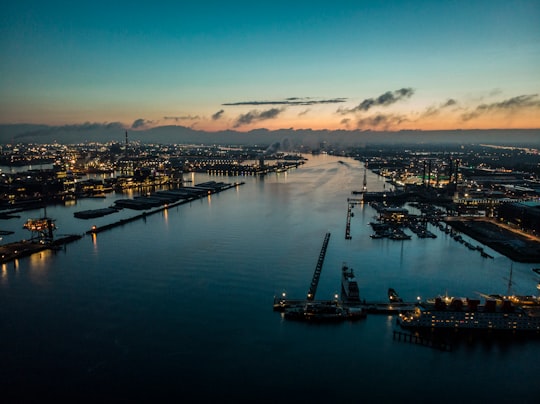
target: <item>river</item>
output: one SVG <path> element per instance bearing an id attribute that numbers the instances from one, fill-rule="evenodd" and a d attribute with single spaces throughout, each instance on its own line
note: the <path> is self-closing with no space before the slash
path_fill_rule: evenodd
<path id="1" fill-rule="evenodd" d="M 395 318 L 387 315 L 370 315 L 360 322 L 320 325 L 291 322 L 272 310 L 273 297 L 285 291 L 290 297 L 305 298 L 326 232 L 331 235 L 317 293 L 318 299 L 330 299 L 339 291 L 341 265 L 345 262 L 356 271 L 362 299 L 385 300 L 388 287 L 393 287 L 408 302 L 438 295 L 477 296 L 477 292 L 506 293 L 512 267 L 512 287 L 520 294 L 536 293 L 532 264 L 513 263 L 507 258 L 487 248 L 493 259 L 482 258 L 435 227 L 430 228 L 438 238 L 399 241 L 369 238 L 374 211 L 369 205 L 356 205 L 351 223 L 351 239 L 345 239 L 347 198 L 362 187 L 364 169 L 360 161 L 326 155 L 309 156 L 307 163 L 291 171 L 259 177 L 219 177 L 202 174 L 185 174 L 195 184 L 211 180 L 245 184 L 92 236 L 88 235 L 58 251 L 41 253 L 3 265 L 0 276 L 0 376 L 3 395 L 10 401 L 24 402 L 47 399 L 155 402 L 362 402 L 537 402 L 540 390 L 538 382 L 540 339 L 503 340 L 490 338 L 460 340 L 450 352 L 392 340 Z M 119 195 L 110 193 L 106 198 L 81 200 L 69 206 L 47 207 L 47 214 L 55 219 L 59 234 L 84 234 L 90 227 L 140 213 L 125 209 L 116 214 L 92 220 L 74 219 L 73 212 L 110 206 Z M 16 233 L 3 239 L 4 243 L 27 237 L 21 227 L 26 218 L 40 216 L 43 211 L 29 211 L 1 223 L 3 228 Z M 383 178 L 368 171 L 367 185 L 370 192 L 388 188 Z"/>

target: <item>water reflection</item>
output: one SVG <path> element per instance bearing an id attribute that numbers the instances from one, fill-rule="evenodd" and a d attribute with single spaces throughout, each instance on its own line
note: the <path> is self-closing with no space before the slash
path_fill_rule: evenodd
<path id="1" fill-rule="evenodd" d="M 97 239 L 97 234 L 95 233 L 91 233 L 92 243 L 94 248 L 94 252 L 97 252 L 98 248 Z"/>

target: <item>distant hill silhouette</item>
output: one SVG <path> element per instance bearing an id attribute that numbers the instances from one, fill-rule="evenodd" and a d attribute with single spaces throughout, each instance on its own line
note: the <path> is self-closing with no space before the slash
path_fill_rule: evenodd
<path id="1" fill-rule="evenodd" d="M 130 141 L 167 144 L 175 143 L 190 144 L 243 144 L 247 145 L 279 143 L 283 146 L 295 147 L 301 145 L 318 148 L 322 141 L 333 145 L 352 146 L 361 146 L 369 144 L 413 144 L 424 143 L 428 144 L 443 143 L 487 143 L 519 146 L 540 147 L 540 129 L 504 129 L 482 130 L 409 131 L 387 132 L 350 130 L 328 130 L 290 129 L 270 130 L 262 128 L 244 132 L 229 130 L 214 132 L 203 131 L 181 126 L 164 126 L 137 130 L 126 128 L 120 123 L 86 123 L 78 125 L 55 126 L 22 124 L 0 125 L 0 144 L 17 143 L 54 143 L 69 144 L 87 142 L 124 142 L 126 129 Z"/>

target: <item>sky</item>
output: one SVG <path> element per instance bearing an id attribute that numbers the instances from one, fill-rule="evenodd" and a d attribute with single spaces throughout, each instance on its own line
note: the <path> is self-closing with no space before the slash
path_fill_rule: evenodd
<path id="1" fill-rule="evenodd" d="M 47 125 L 118 124 L 135 131 L 173 124 L 206 131 L 268 129 L 415 130 L 540 128 L 540 1 L 457 1 L 315 1 L 136 1 L 8 1 L 3 4 L 0 19 L 0 124 L 43 124 Z"/>

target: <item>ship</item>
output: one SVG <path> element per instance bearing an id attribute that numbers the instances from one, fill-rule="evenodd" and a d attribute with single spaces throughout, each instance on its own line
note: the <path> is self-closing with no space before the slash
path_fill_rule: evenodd
<path id="1" fill-rule="evenodd" d="M 342 300 L 346 303 L 360 303 L 360 297 L 358 284 L 355 277 L 353 269 L 349 267 L 345 262 L 342 266 L 341 288 Z"/>
<path id="2" fill-rule="evenodd" d="M 393 288 L 389 288 L 388 291 L 388 298 L 390 303 L 394 303 L 398 302 L 399 303 L 403 302 L 403 300 L 397 293 Z"/>
<path id="3" fill-rule="evenodd" d="M 418 303 L 413 311 L 399 314 L 398 322 L 402 328 L 417 329 L 441 329 L 493 331 L 530 332 L 540 333 L 540 312 L 532 310 L 527 310 L 522 307 L 513 305 L 510 300 L 498 301 L 494 299 L 487 299 L 482 305 L 478 299 L 443 297 L 438 297 L 433 300 Z"/>
<path id="4" fill-rule="evenodd" d="M 327 302 L 306 302 L 304 305 L 292 307 L 284 310 L 284 319 L 308 322 L 337 322 L 349 320 L 350 321 L 359 320 L 364 318 L 368 315 L 363 308 L 358 308 L 345 306 L 337 301 L 331 301 Z"/>
<path id="5" fill-rule="evenodd" d="M 533 308 L 540 309 L 540 297 L 533 295 L 509 295 L 505 296 L 498 294 L 490 294 L 488 295 L 482 294 L 480 295 L 486 298 L 495 300 L 498 302 L 503 302 L 506 300 L 510 301 L 514 306 L 525 308 Z"/>

